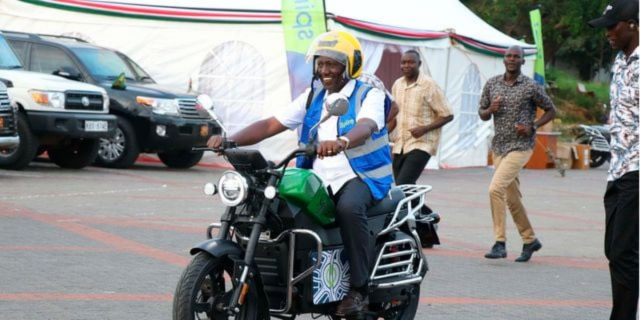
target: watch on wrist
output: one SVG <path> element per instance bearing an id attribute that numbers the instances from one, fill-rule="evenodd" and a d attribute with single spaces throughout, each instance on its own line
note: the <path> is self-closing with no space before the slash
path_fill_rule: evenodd
<path id="1" fill-rule="evenodd" d="M 349 148 L 350 140 L 345 136 L 340 136 L 339 135 L 338 140 L 344 142 L 344 149 L 342 150 L 345 150 Z"/>

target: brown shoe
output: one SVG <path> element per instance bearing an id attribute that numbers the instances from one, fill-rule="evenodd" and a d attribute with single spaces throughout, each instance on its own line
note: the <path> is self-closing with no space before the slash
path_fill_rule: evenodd
<path id="1" fill-rule="evenodd" d="M 336 310 L 336 314 L 341 315 L 350 315 L 362 312 L 367 310 L 368 305 L 369 301 L 368 296 L 363 298 L 363 296 L 358 292 L 354 290 L 350 290 L 346 297 L 341 301 Z"/>

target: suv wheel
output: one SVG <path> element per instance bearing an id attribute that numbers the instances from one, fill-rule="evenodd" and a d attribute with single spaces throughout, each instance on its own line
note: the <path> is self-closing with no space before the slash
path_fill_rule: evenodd
<path id="1" fill-rule="evenodd" d="M 31 161 L 35 158 L 38 148 L 38 139 L 31 133 L 28 122 L 24 114 L 20 113 L 18 116 L 18 132 L 20 143 L 18 147 L 16 148 L 4 151 L 0 151 L 0 168 L 15 170 L 21 170 L 27 167 Z"/>
<path id="2" fill-rule="evenodd" d="M 158 153 L 159 158 L 167 167 L 184 169 L 192 167 L 198 163 L 202 159 L 203 155 L 203 151 L 180 150 L 180 151 Z"/>
<path id="3" fill-rule="evenodd" d="M 48 154 L 51 161 L 62 168 L 75 169 L 81 169 L 91 164 L 95 160 L 98 151 L 99 143 L 98 139 L 73 139 L 67 144 L 60 146 L 53 147 L 48 149 Z"/>
<path id="4" fill-rule="evenodd" d="M 134 129 L 130 122 L 124 118 L 118 116 L 117 123 L 118 124 L 113 137 L 100 139 L 99 149 L 96 159 L 96 164 L 104 167 L 115 168 L 127 168 L 132 166 L 140 153 Z"/>

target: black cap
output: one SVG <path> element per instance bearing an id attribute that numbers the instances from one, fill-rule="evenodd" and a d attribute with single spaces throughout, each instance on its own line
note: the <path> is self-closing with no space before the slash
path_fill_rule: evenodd
<path id="1" fill-rule="evenodd" d="M 618 23 L 618 22 L 631 20 L 638 21 L 638 0 L 613 0 L 606 8 L 601 17 L 590 21 L 587 23 L 592 27 L 609 27 L 614 25 Z"/>

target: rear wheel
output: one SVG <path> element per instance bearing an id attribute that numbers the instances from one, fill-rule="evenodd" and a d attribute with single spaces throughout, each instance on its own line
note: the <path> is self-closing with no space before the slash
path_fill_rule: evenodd
<path id="1" fill-rule="evenodd" d="M 260 319 L 258 289 L 254 281 L 249 280 L 248 284 L 249 288 L 246 294 L 244 301 L 235 317 L 227 315 L 224 307 L 229 305 L 233 292 L 237 285 L 233 280 L 233 262 L 226 258 L 215 258 L 204 251 L 196 255 L 184 271 L 178 284 L 174 295 L 173 310 L 173 320 L 211 319 Z"/>
<path id="2" fill-rule="evenodd" d="M 36 155 L 39 143 L 37 139 L 31 131 L 26 116 L 21 113 L 18 116 L 18 133 L 20 142 L 18 147 L 2 151 L 0 151 L 0 168 L 15 170 L 21 170 L 27 167 Z"/>
<path id="3" fill-rule="evenodd" d="M 590 168 L 595 168 L 599 167 L 604 164 L 607 160 L 609 155 L 608 154 L 608 153 L 597 151 L 591 151 L 590 158 Z"/>
<path id="4" fill-rule="evenodd" d="M 386 320 L 410 320 L 414 319 L 419 305 L 420 291 L 420 283 L 407 288 L 407 299 L 398 301 L 392 301 L 383 303 L 376 306 L 370 306 L 370 310 L 377 312 L 378 316 Z"/>
<path id="5" fill-rule="evenodd" d="M 158 153 L 159 158 L 167 167 L 174 168 L 184 169 L 192 167 L 198 163 L 202 158 L 204 153 L 201 151 L 179 150 L 179 151 Z"/>
<path id="6" fill-rule="evenodd" d="M 95 139 L 72 139 L 67 144 L 60 146 L 52 147 L 47 150 L 50 160 L 62 168 L 75 169 L 81 169 L 91 164 L 95 160 L 98 150 L 99 142 Z"/>

